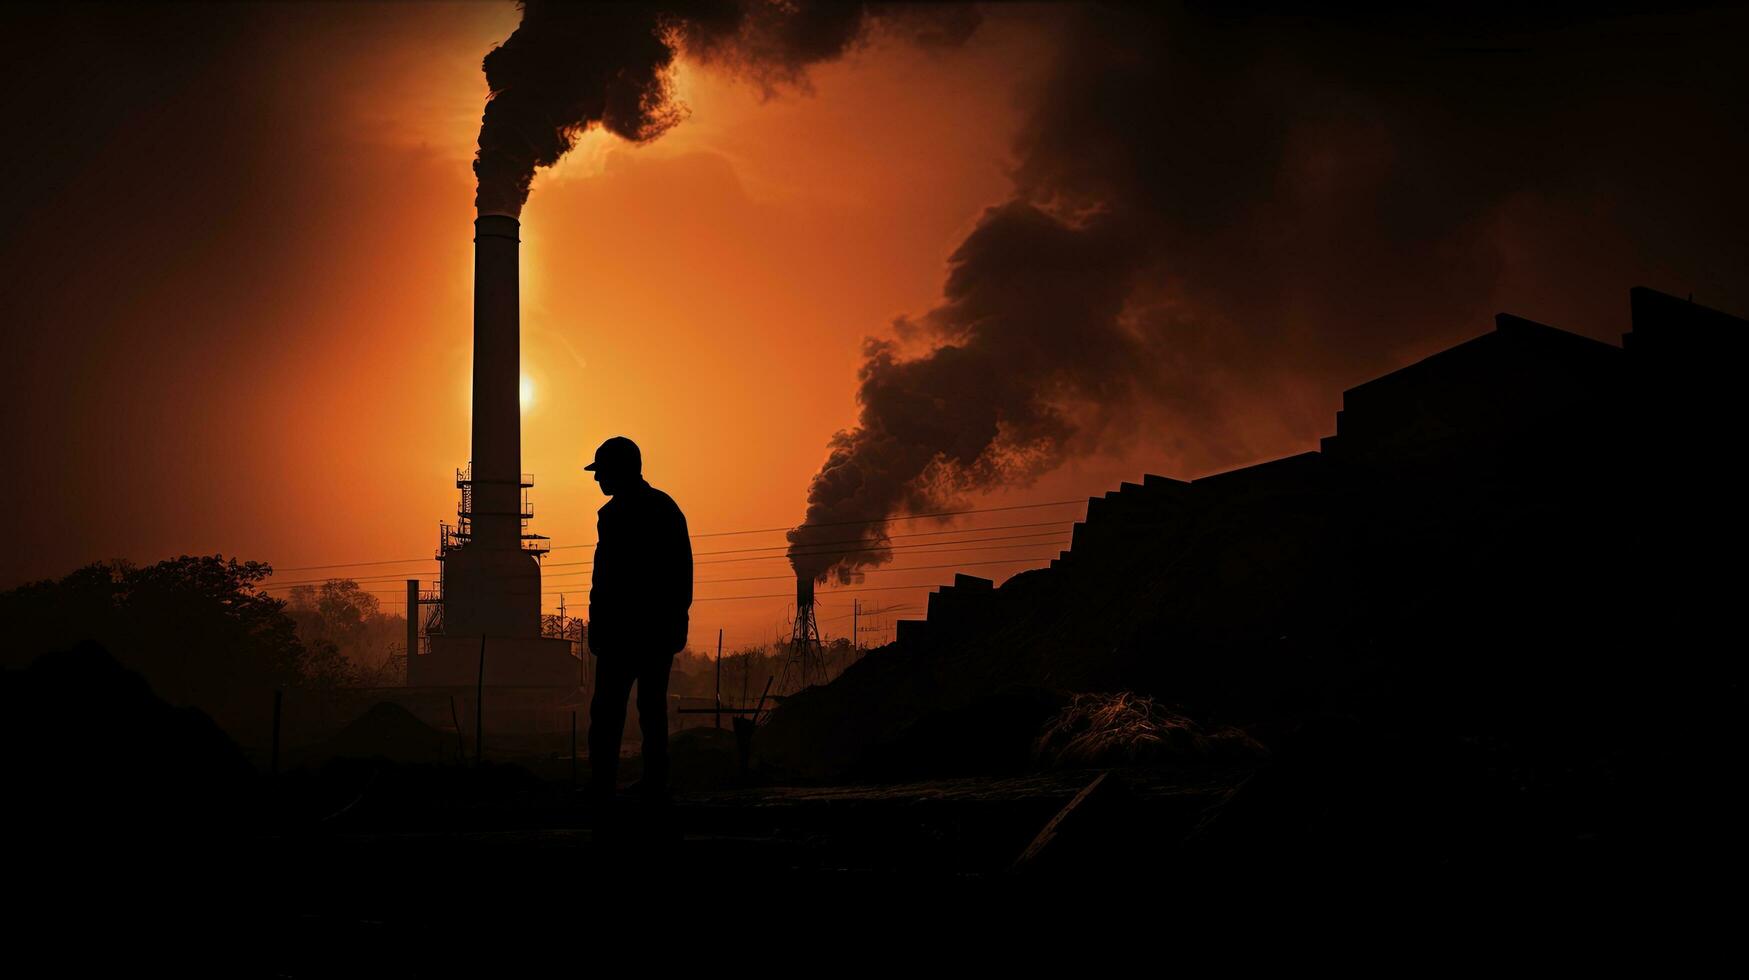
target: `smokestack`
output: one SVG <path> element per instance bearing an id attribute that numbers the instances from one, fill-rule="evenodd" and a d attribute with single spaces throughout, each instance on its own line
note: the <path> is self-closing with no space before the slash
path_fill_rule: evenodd
<path id="1" fill-rule="evenodd" d="M 815 608 L 814 583 L 811 577 L 799 573 L 796 582 L 797 601 L 789 654 L 784 670 L 783 690 L 787 693 L 825 680 L 825 670 Z M 797 668 L 798 687 L 792 689 L 789 685 L 791 667 Z"/>
<path id="2" fill-rule="evenodd" d="M 521 540 L 520 375 L 519 336 L 519 220 L 506 214 L 482 213 L 476 220 L 476 257 L 474 291 L 472 409 L 472 546 L 489 549 L 519 549 Z"/>
<path id="3" fill-rule="evenodd" d="M 470 472 L 456 481 L 461 493 L 456 540 L 446 539 L 441 549 L 444 634 L 474 643 L 482 636 L 532 639 L 540 636 L 540 570 L 534 549 L 524 547 L 523 520 L 528 508 L 523 505 L 520 442 L 519 273 L 519 223 L 515 217 L 487 209 L 477 216 L 474 294 L 471 456 Z M 454 656 L 463 656 L 462 647 L 453 647 Z M 539 544 L 538 535 L 529 535 L 531 543 Z"/>
<path id="4" fill-rule="evenodd" d="M 520 424 L 519 285 L 519 222 L 511 215 L 484 209 L 476 219 L 470 472 L 457 481 L 461 494 L 457 543 L 442 547 L 444 631 L 451 636 L 538 637 L 540 626 L 540 569 L 534 552 L 524 548 Z"/>

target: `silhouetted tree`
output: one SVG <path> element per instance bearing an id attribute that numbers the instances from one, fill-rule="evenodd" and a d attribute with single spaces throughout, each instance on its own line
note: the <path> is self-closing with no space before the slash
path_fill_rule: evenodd
<path id="1" fill-rule="evenodd" d="M 721 673 L 722 692 L 726 703 L 736 703 L 745 689 L 748 699 L 755 702 L 763 690 L 767 678 L 782 679 L 790 653 L 786 641 L 745 647 L 723 655 Z M 715 651 L 696 651 L 688 648 L 675 657 L 669 688 L 670 695 L 708 699 L 715 694 L 718 676 Z M 828 679 L 835 677 L 855 659 L 847 638 L 834 638 L 823 645 L 822 652 Z M 781 693 L 774 682 L 773 693 Z"/>
<path id="2" fill-rule="evenodd" d="M 145 675 L 155 692 L 173 704 L 198 706 L 226 726 L 257 723 L 274 687 L 333 690 L 355 679 L 349 663 L 331 646 L 308 647 L 299 640 L 295 622 L 285 614 L 285 604 L 256 587 L 272 571 L 268 564 L 212 556 L 183 556 L 140 568 L 121 560 L 82 567 L 57 581 L 43 580 L 0 593 L 0 620 L 9 624 L 1 663 L 10 668 L 22 667 L 40 655 L 88 639 L 104 645 L 120 663 Z"/>
<path id="3" fill-rule="evenodd" d="M 567 639 L 577 644 L 584 644 L 587 638 L 587 623 L 580 618 L 568 616 L 562 617 L 555 614 L 543 614 L 541 618 L 541 635 L 549 637 L 559 637 Z M 580 646 L 576 649 L 586 649 L 586 647 Z"/>
<path id="4" fill-rule="evenodd" d="M 391 669 L 391 658 L 405 654 L 405 617 L 382 611 L 380 600 L 350 579 L 332 579 L 320 585 L 304 585 L 291 588 L 284 610 L 296 625 L 298 638 L 313 657 L 342 657 L 355 681 L 371 687 L 399 682 L 399 672 Z"/>

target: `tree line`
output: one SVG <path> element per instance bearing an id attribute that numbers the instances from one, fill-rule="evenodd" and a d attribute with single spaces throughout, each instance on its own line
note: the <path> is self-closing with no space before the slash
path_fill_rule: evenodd
<path id="1" fill-rule="evenodd" d="M 387 680 L 391 658 L 404 650 L 404 618 L 383 613 L 377 600 L 348 579 L 294 589 L 287 600 L 270 596 L 260 585 L 273 571 L 268 563 L 212 556 L 184 556 L 142 566 L 119 560 L 86 565 L 58 579 L 31 582 L 0 593 L 0 621 L 9 625 L 0 644 L 0 667 L 20 669 L 42 654 L 91 639 L 106 648 L 119 663 L 143 675 L 158 695 L 177 705 L 199 707 L 232 733 L 256 730 L 276 688 L 320 696 Z"/>

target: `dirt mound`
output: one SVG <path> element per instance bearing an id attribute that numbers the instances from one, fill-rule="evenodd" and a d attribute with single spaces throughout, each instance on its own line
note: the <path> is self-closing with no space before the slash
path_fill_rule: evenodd
<path id="1" fill-rule="evenodd" d="M 337 758 L 380 759 L 404 763 L 431 763 L 451 760 L 457 751 L 455 738 L 423 722 L 402 706 L 389 702 L 379 702 L 317 748 L 315 755 L 324 760 Z"/>
<path id="2" fill-rule="evenodd" d="M 1028 770 L 1032 765 L 1032 747 L 1041 727 L 1064 705 L 1062 697 L 1044 689 L 1015 685 L 958 708 L 927 713 L 904 729 L 897 738 L 873 745 L 847 770 L 852 779 L 890 781 L 972 775 L 1010 775 Z"/>
<path id="3" fill-rule="evenodd" d="M 17 762 L 7 777 L 11 816 L 22 825 L 70 835 L 88 827 L 102 830 L 86 839 L 116 843 L 143 835 L 197 835 L 232 826 L 254 784 L 254 772 L 238 747 L 201 710 L 175 707 L 156 695 L 143 676 L 120 665 L 103 647 L 87 641 L 71 649 L 41 656 L 27 670 L 0 672 L 0 729 Z"/>
<path id="4" fill-rule="evenodd" d="M 671 783 L 675 789 L 686 791 L 710 789 L 733 784 L 740 778 L 740 766 L 734 733 L 728 728 L 699 727 L 687 729 L 673 735 L 670 740 Z"/>
<path id="5" fill-rule="evenodd" d="M 1046 725 L 1034 744 L 1034 760 L 1045 766 L 1066 769 L 1168 764 L 1244 764 L 1266 757 L 1268 751 L 1239 728 L 1223 727 L 1207 732 L 1193 720 L 1171 711 L 1154 699 L 1128 692 L 1086 693 L 1073 695 L 1069 704 Z"/>

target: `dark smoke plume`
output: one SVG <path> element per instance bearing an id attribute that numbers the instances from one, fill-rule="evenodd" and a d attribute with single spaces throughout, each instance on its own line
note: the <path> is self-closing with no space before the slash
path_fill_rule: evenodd
<path id="1" fill-rule="evenodd" d="M 938 510 L 958 494 L 1026 480 L 1058 464 L 1087 420 L 1078 414 L 1129 401 L 1130 362 L 1145 353 L 1118 323 L 1137 263 L 1134 244 L 1108 215 L 1071 225 L 1027 202 L 1016 201 L 991 210 L 951 258 L 944 303 L 917 321 L 900 320 L 901 334 L 926 334 L 942 344 L 926 357 L 906 359 L 893 342 L 869 340 L 860 379 L 860 426 L 833 437 L 830 456 L 811 486 L 807 525 L 790 532 L 792 562 L 800 575 L 848 581 L 856 568 L 884 559 L 884 526 L 852 524 L 869 516 Z"/>
<path id="2" fill-rule="evenodd" d="M 858 43 L 875 24 L 890 26 L 925 44 L 956 44 L 965 41 L 977 24 L 976 14 L 966 6 L 921 7 L 798 0 L 671 0 L 665 3 L 578 3 L 526 0 L 519 28 L 483 60 L 490 96 L 484 112 L 474 168 L 478 179 L 476 206 L 479 211 L 520 215 L 536 168 L 553 166 L 594 125 L 632 142 L 654 141 L 684 117 L 686 108 L 675 101 L 670 82 L 679 53 L 751 79 L 765 88 L 802 82 L 807 66 L 837 58 Z"/>
<path id="3" fill-rule="evenodd" d="M 870 340 L 860 377 L 858 425 L 833 437 L 789 552 L 799 575 L 845 583 L 888 559 L 884 523 L 845 524 L 946 509 L 969 494 L 1024 484 L 1066 460 L 1147 431 L 1165 472 L 1185 476 L 1310 447 L 1328 428 L 1340 389 L 1486 329 L 1490 313 L 1531 296 L 1577 312 L 1610 311 L 1634 283 L 1743 295 L 1749 238 L 1735 232 L 1749 216 L 1742 120 L 1749 72 L 1724 38 L 1742 35 L 1744 15 L 1727 11 L 1658 20 L 1618 9 L 1605 16 L 1505 7 L 1488 11 L 1331 14 L 1249 17 L 1229 3 L 1161 12 L 1147 5 L 1078 7 L 1017 142 L 1014 198 L 989 210 L 951 258 L 941 305 L 896 327 L 901 343 Z M 1609 337 L 1606 326 L 1577 322 L 1569 327 Z"/>

